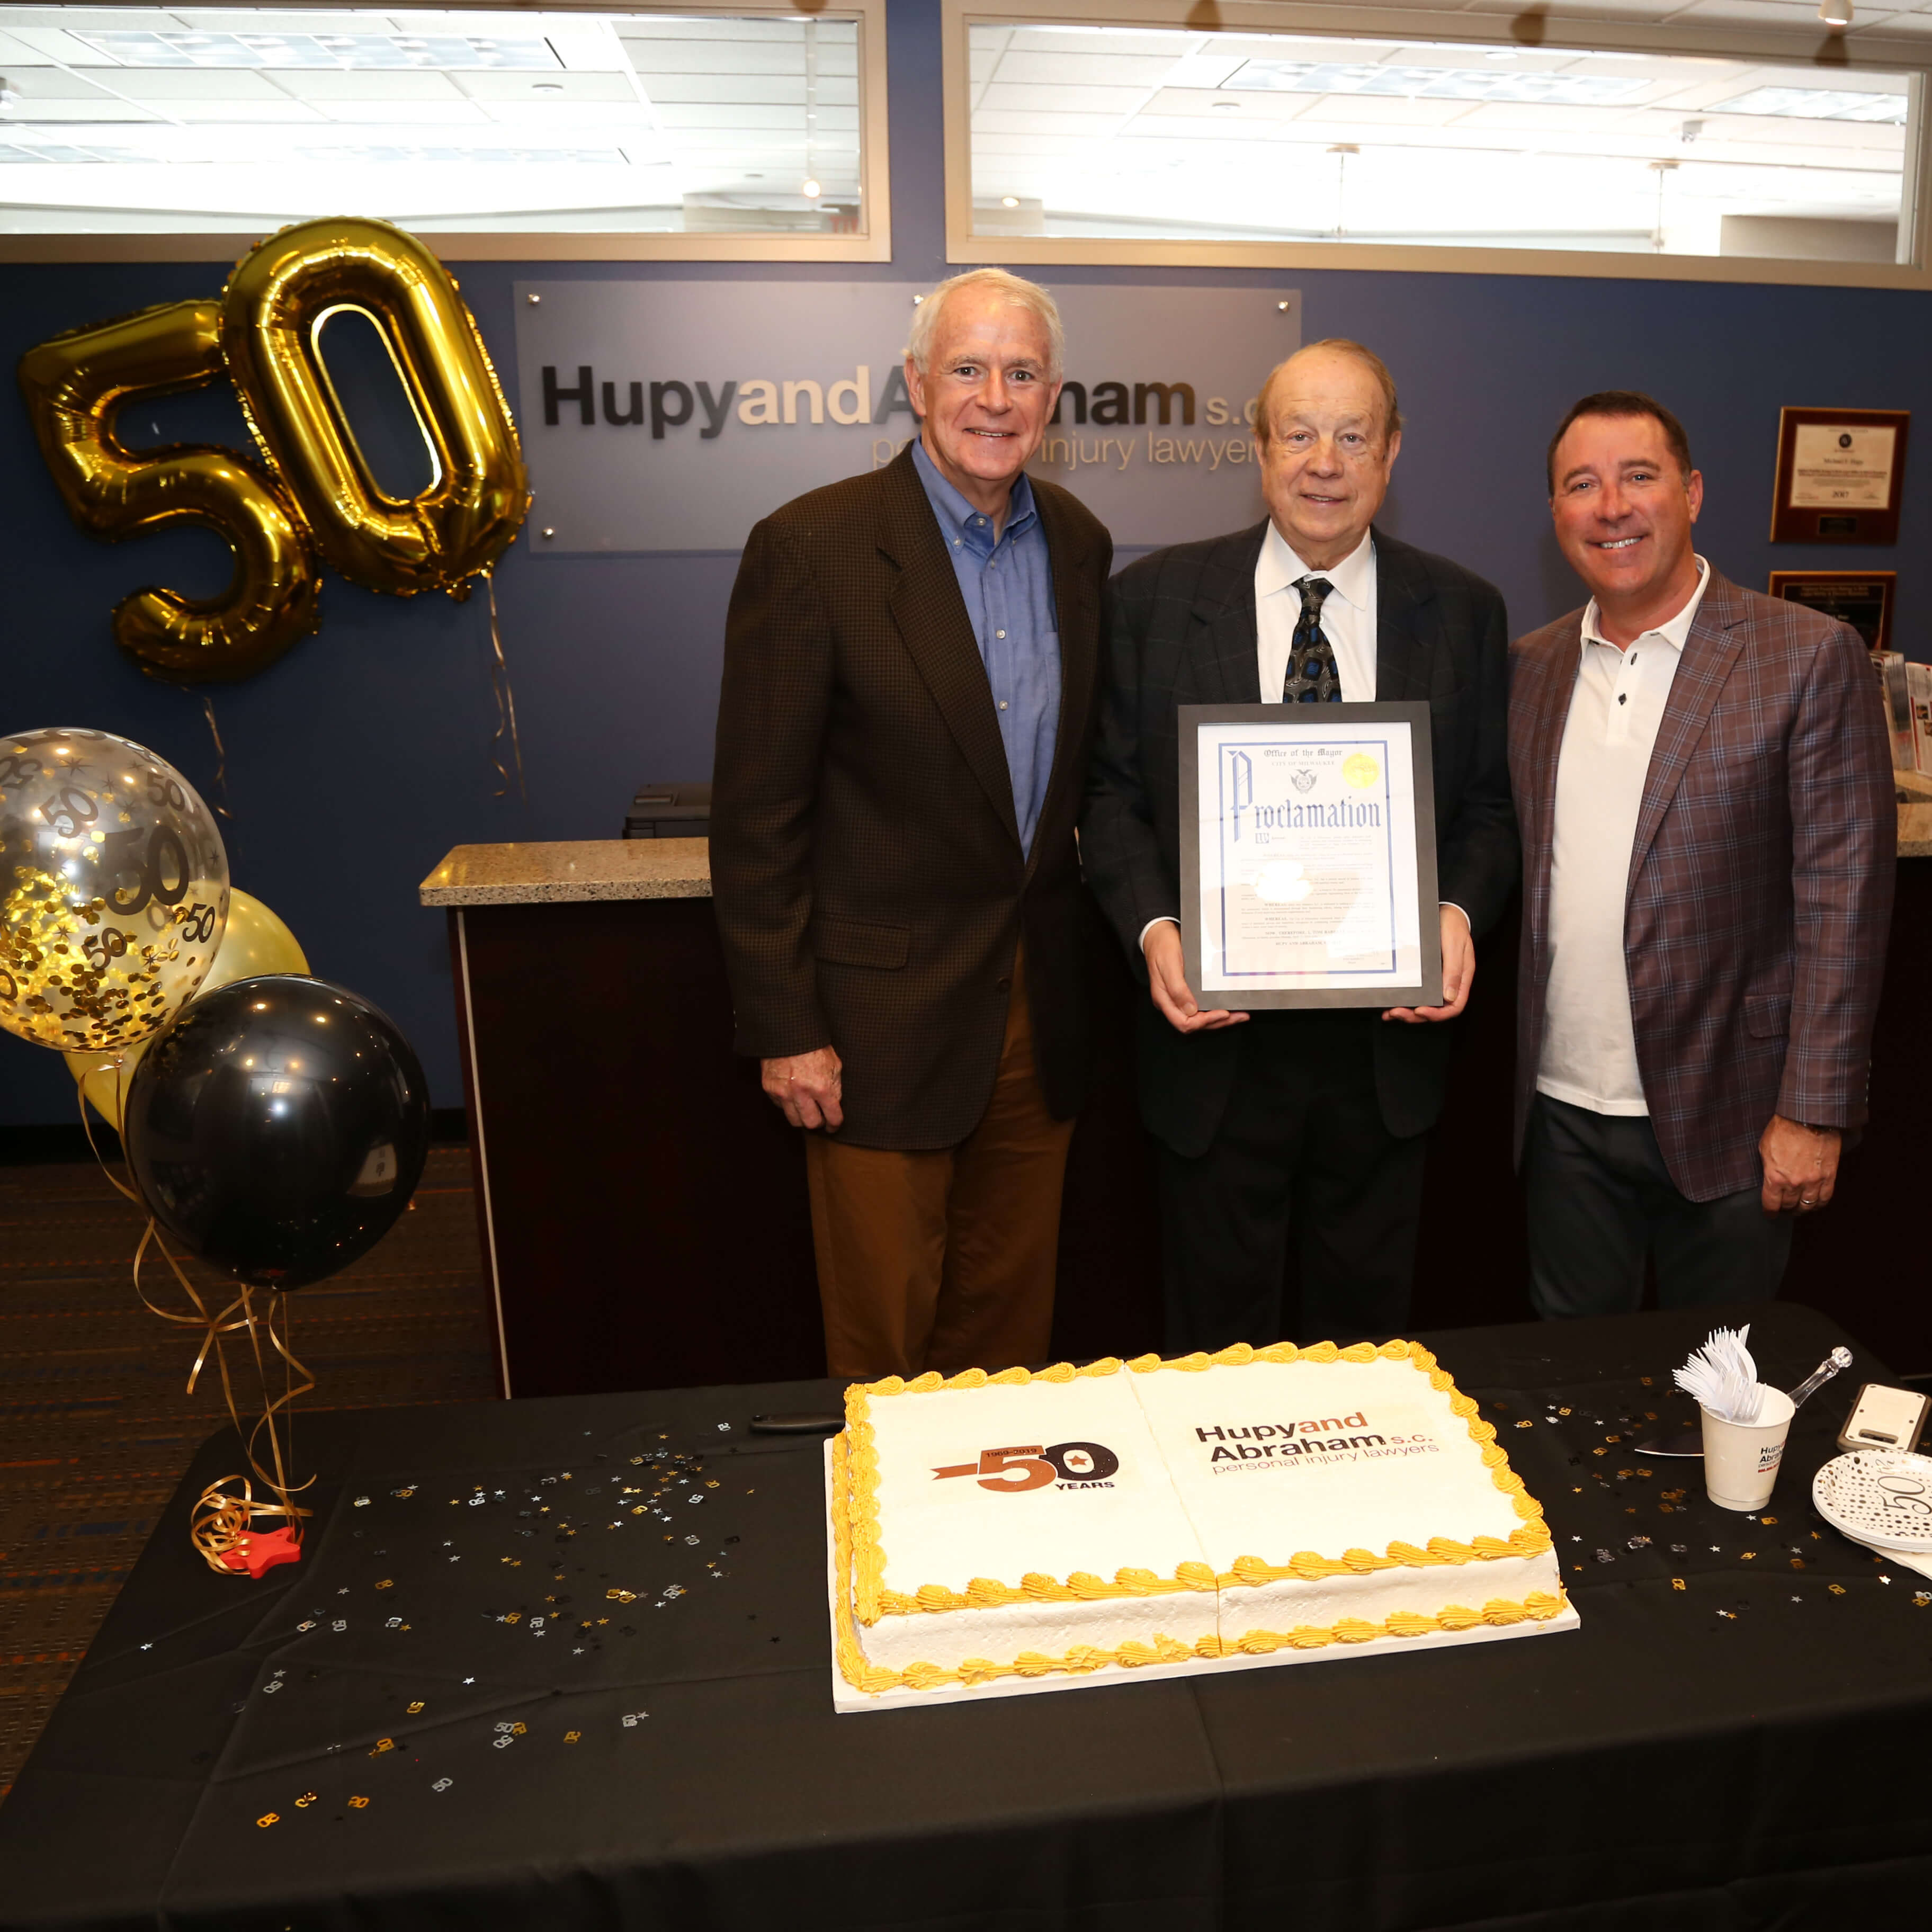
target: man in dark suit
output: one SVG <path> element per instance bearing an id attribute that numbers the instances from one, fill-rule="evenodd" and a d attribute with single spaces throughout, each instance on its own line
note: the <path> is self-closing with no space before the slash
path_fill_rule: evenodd
<path id="1" fill-rule="evenodd" d="M 1357 343 L 1330 340 L 1304 349 L 1271 373 L 1259 400 L 1254 434 L 1269 519 L 1247 531 L 1156 552 L 1128 567 L 1111 587 L 1108 679 L 1081 838 L 1088 879 L 1150 989 L 1138 1036 L 1142 1114 L 1158 1144 L 1169 1347 L 1183 1349 L 1272 1341 L 1284 1333 L 1283 1276 L 1291 1238 L 1300 1262 L 1300 1339 L 1387 1334 L 1407 1319 L 1426 1140 L 1442 1102 L 1451 1020 L 1463 1010 L 1474 970 L 1474 938 L 1494 920 L 1514 882 L 1517 857 L 1505 762 L 1507 617 L 1498 592 L 1460 567 L 1372 529 L 1402 440 L 1394 385 L 1381 360 Z M 1180 936 L 1178 706 L 1192 704 L 1411 700 L 1430 704 L 1444 976 L 1444 1004 L 1425 1010 L 1202 1010 L 1184 980 Z"/>
<path id="2" fill-rule="evenodd" d="M 1587 397 L 1571 409 L 1550 446 L 1548 470 L 1556 535 L 1592 600 L 1514 646 L 1509 746 L 1526 867 L 1515 1126 L 1528 1202 L 1533 1301 L 1546 1317 L 1624 1312 L 1640 1306 L 1648 1252 L 1666 1306 L 1770 1297 L 1784 1274 L 1793 1218 L 1829 1202 L 1843 1138 L 1866 1120 L 1868 1056 L 1894 892 L 1896 817 L 1887 729 L 1864 645 L 1846 625 L 1730 584 L 1692 549 L 1703 491 L 1681 423 L 1651 398 L 1622 391 Z"/>
<path id="3" fill-rule="evenodd" d="M 736 1051 L 761 1060 L 764 1090 L 804 1136 L 830 1371 L 866 1378 L 1042 1361 L 1048 1352 L 1061 1177 L 1088 1070 L 1088 1027 L 1078 958 L 1078 874 L 1074 832 L 1094 723 L 1101 600 L 1112 553 L 1106 530 L 1066 491 L 1024 476 L 1059 394 L 1062 346 L 1058 312 L 1046 291 L 999 270 L 974 270 L 945 283 L 917 309 L 904 369 L 921 436 L 888 466 L 788 503 L 751 532 L 730 602 L 716 746 L 711 856 L 716 910 L 735 1005 Z"/>

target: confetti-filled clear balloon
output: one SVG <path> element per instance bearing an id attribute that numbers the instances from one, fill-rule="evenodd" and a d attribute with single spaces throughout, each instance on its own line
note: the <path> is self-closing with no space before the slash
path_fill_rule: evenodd
<path id="1" fill-rule="evenodd" d="M 150 752 L 119 736 L 93 730 L 50 728 L 0 736 L 0 1025 L 31 1042 L 66 1051 L 114 1051 L 150 1037 L 192 998 L 208 970 L 224 931 L 230 895 L 226 856 L 212 814 L 180 773 Z"/>

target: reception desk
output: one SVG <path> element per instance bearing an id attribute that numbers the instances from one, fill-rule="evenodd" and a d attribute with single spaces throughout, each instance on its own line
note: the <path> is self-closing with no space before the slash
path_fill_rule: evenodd
<path id="1" fill-rule="evenodd" d="M 712 916 L 706 842 L 666 839 L 457 847 L 421 886 L 422 904 L 447 908 L 481 1238 L 494 1308 L 503 1393 L 517 1396 L 808 1378 L 824 1372 L 801 1144 L 761 1094 L 755 1065 L 732 1054 L 730 1006 Z M 1932 1307 L 1910 1285 L 1923 1266 L 1914 1215 L 1932 1170 L 1927 1095 L 1932 1093 L 1932 1031 L 1925 1024 L 1918 975 L 1932 949 L 1930 796 L 1901 806 L 1899 895 L 1874 1053 L 1872 1128 L 1846 1162 L 1832 1209 L 1798 1226 L 1786 1295 L 1826 1310 L 1906 1373 L 1932 1366 Z M 1096 910 L 1083 940 L 1100 1049 L 1094 1084 L 1069 1155 L 1053 1352 L 1072 1359 L 1159 1348 L 1159 1238 L 1150 1164 L 1133 1101 L 1132 1021 L 1139 991 Z M 1527 1313 L 1521 1204 L 1510 1157 L 1516 926 L 1514 908 L 1484 942 L 1426 1183 L 1414 1326 L 1436 1328 L 1522 1319 Z"/>

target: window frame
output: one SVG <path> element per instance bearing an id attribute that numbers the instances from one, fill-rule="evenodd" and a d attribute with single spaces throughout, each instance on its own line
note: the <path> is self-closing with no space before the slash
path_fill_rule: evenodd
<path id="1" fill-rule="evenodd" d="M 448 261 L 626 261 L 872 263 L 892 260 L 886 38 L 887 0 L 826 0 L 824 10 L 858 17 L 861 194 L 866 232 L 858 235 L 628 234 L 512 230 L 436 232 L 428 237 L 440 258 Z M 230 260 L 246 250 L 254 237 L 233 231 L 119 234 L 59 232 L 0 236 L 0 264 Z M 807 4 L 771 4 L 770 0 L 536 0 L 544 13 L 795 18 L 821 10 Z M 519 17 L 533 11 L 532 0 L 412 0 L 416 5 Z M 320 12 L 368 11 L 369 0 L 295 0 L 297 5 Z M 90 0 L 86 11 L 152 10 L 157 0 Z M 272 0 L 239 0 L 273 12 Z"/>
<path id="2" fill-rule="evenodd" d="M 946 258 L 950 263 L 1346 270 L 1526 275 L 1922 290 L 1932 289 L 1932 109 L 1925 82 L 1932 66 L 1932 34 L 1912 38 L 1850 30 L 1830 40 L 1846 47 L 1847 65 L 1906 76 L 1911 101 L 1900 199 L 1901 262 L 1880 263 L 1531 248 L 1340 242 L 1157 241 L 1135 238 L 976 236 L 974 231 L 969 32 L 971 26 L 1110 26 L 1246 34 L 1289 32 L 1362 40 L 1419 40 L 1490 46 L 1509 42 L 1544 49 L 1743 58 L 1816 73 L 1821 29 L 1738 28 L 1697 20 L 1669 26 L 1637 16 L 1477 14 L 1406 9 L 1294 4 L 1294 0 L 1217 0 L 1211 25 L 1192 16 L 1204 10 L 1192 0 L 942 0 Z M 1511 29 L 1532 19 L 1538 32 L 1534 39 Z"/>

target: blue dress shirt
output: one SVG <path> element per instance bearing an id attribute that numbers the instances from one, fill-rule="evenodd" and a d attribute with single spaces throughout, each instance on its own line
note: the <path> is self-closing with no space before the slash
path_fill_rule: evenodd
<path id="1" fill-rule="evenodd" d="M 1004 528 L 995 542 L 992 519 L 973 506 L 939 472 L 920 442 L 914 442 L 912 458 L 944 538 L 995 701 L 1023 853 L 1028 856 L 1052 771 L 1061 694 L 1061 665 L 1049 552 L 1028 479 L 1022 472 L 1014 485 Z"/>

